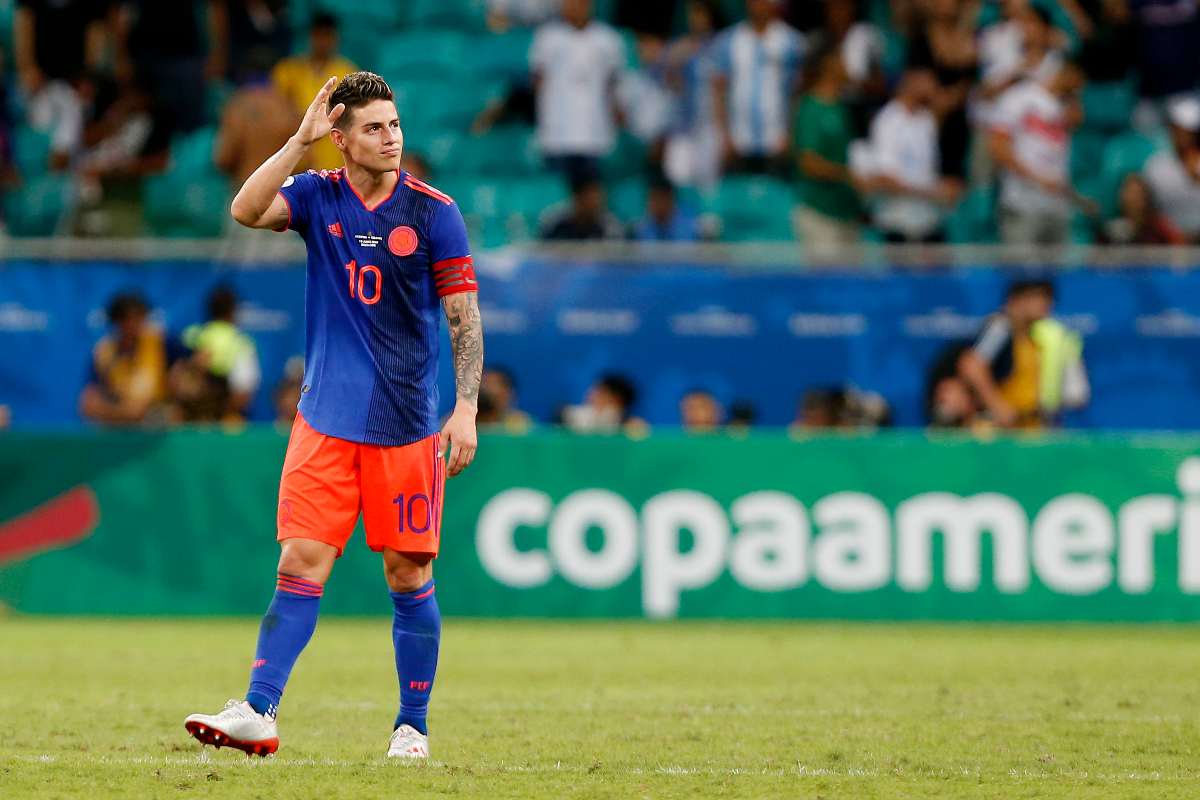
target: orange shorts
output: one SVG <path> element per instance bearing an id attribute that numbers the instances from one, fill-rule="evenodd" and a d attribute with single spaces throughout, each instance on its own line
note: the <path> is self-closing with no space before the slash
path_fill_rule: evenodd
<path id="1" fill-rule="evenodd" d="M 318 433 L 298 413 L 291 434 L 281 476 L 277 524 L 277 539 L 302 538 L 324 542 L 337 548 L 340 557 L 362 513 L 368 547 L 377 552 L 387 548 L 404 553 L 438 555 L 445 467 L 439 455 L 441 435 L 435 434 L 408 445 L 390 447 L 356 443 Z"/>

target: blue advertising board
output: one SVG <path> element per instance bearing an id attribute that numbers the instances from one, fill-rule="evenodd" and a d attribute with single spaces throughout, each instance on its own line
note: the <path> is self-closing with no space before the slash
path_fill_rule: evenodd
<path id="1" fill-rule="evenodd" d="M 724 402 L 749 400 L 763 425 L 786 425 L 794 418 L 798 399 L 806 389 L 848 384 L 885 396 L 898 426 L 922 425 L 926 374 L 933 360 L 949 343 L 971 337 L 1000 303 L 1014 272 L 978 269 L 758 272 L 697 265 L 560 264 L 537 259 L 489 264 L 486 258 L 479 266 L 488 363 L 505 366 L 517 377 L 519 404 L 539 420 L 548 421 L 562 405 L 579 402 L 597 376 L 609 370 L 627 374 L 640 389 L 636 412 L 654 426 L 677 423 L 679 398 L 691 388 L 706 388 Z M 303 266 L 234 268 L 186 262 L 145 264 L 12 262 L 0 267 L 0 404 L 8 404 L 16 427 L 78 426 L 77 402 L 92 344 L 105 332 L 104 305 L 115 292 L 134 288 L 152 304 L 156 320 L 171 333 L 202 319 L 206 294 L 218 283 L 229 283 L 243 300 L 239 323 L 256 339 L 263 368 L 263 385 L 252 411 L 255 419 L 271 419 L 270 389 L 281 376 L 287 357 L 303 352 Z M 1069 420 L 1073 426 L 1121 429 L 1188 429 L 1200 425 L 1200 273 L 1166 268 L 1108 269 L 1076 268 L 1056 275 L 1057 316 L 1083 334 L 1093 401 Z M 447 409 L 454 396 L 446 344 L 442 354 L 442 399 Z"/>

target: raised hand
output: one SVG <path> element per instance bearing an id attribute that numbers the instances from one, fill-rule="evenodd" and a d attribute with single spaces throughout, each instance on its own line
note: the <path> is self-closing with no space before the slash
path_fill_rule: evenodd
<path id="1" fill-rule="evenodd" d="M 337 77 L 331 77 L 320 90 L 306 111 L 296 134 L 297 139 L 304 145 L 310 145 L 328 135 L 335 124 L 345 110 L 344 104 L 339 103 L 331 111 L 328 107 L 328 101 L 335 88 L 337 81 Z"/>

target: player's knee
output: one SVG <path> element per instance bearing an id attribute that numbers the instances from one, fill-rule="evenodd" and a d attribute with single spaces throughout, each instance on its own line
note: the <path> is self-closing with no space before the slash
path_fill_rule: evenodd
<path id="1" fill-rule="evenodd" d="M 278 567 L 279 572 L 293 575 L 324 584 L 327 580 L 336 556 L 336 549 L 323 543 L 298 539 L 291 539 L 283 541 Z"/>
<path id="2" fill-rule="evenodd" d="M 429 581 L 432 575 L 432 563 L 428 556 L 415 557 L 398 553 L 388 552 L 384 560 L 385 574 L 390 590 L 394 592 L 408 592 L 413 591 L 421 587 Z"/>

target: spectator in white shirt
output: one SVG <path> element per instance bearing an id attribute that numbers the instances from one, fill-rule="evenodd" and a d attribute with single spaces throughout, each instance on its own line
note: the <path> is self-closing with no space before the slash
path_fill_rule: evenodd
<path id="1" fill-rule="evenodd" d="M 1156 154 L 1149 159 L 1143 169 L 1143 176 L 1149 185 L 1156 206 L 1162 210 L 1173 225 L 1192 243 L 1200 243 L 1200 99 L 1192 96 L 1177 99 L 1168 104 L 1167 113 L 1171 131 L 1172 147 Z"/>
<path id="2" fill-rule="evenodd" d="M 717 31 L 723 26 L 723 16 L 717 0 L 689 0 L 687 7 L 688 32 L 668 44 L 666 55 L 666 84 L 675 95 L 673 124 L 668 136 L 663 157 L 663 169 L 672 182 L 680 186 L 712 187 L 719 179 L 721 166 L 720 138 L 713 107 L 711 50 Z"/>
<path id="3" fill-rule="evenodd" d="M 881 109 L 870 125 L 869 162 L 860 180 L 865 190 L 881 196 L 875 204 L 874 221 L 889 243 L 933 243 L 943 241 L 943 206 L 955 203 L 963 188 L 959 180 L 942 176 L 938 143 L 938 123 L 930 108 L 937 90 L 936 78 L 930 69 L 908 69 L 901 80 L 895 98 Z"/>
<path id="4" fill-rule="evenodd" d="M 1067 42 L 1065 33 L 1053 25 L 1052 17 L 1042 6 L 1031 6 L 1028 0 L 1006 0 L 1003 6 L 1004 19 L 983 29 L 980 35 L 979 46 L 982 92 L 986 98 L 993 99 L 1010 87 L 1025 79 L 1048 80 L 1062 64 L 1062 51 Z"/>
<path id="5" fill-rule="evenodd" d="M 488 27 L 495 32 L 502 33 L 513 27 L 531 27 L 539 25 L 547 21 L 557 13 L 561 4 L 559 0 L 487 0 Z"/>
<path id="6" fill-rule="evenodd" d="M 714 109 L 721 140 L 723 158 L 728 171 L 785 174 L 789 168 L 787 153 L 792 102 L 798 89 L 801 63 L 805 44 L 803 35 L 778 18 L 782 3 L 777 0 L 746 0 L 747 19 L 724 32 L 714 44 Z"/>
<path id="7" fill-rule="evenodd" d="M 623 41 L 611 26 L 592 19 L 592 0 L 563 0 L 561 19 L 546 23 L 538 29 L 530 50 L 530 63 L 537 100 L 537 139 L 543 155 L 551 167 L 563 171 L 574 181 L 594 177 L 598 172 L 600 159 L 609 154 L 615 145 L 617 123 L 616 86 L 626 58 Z"/>
<path id="8" fill-rule="evenodd" d="M 1072 207 L 1077 204 L 1092 212 L 1094 205 L 1072 189 L 1068 174 L 1071 133 L 1083 116 L 1077 95 L 1083 86 L 1082 72 L 1073 64 L 1063 65 L 1048 82 L 1027 80 L 1009 89 L 997 101 L 989 142 L 992 157 L 1001 173 L 1000 218 L 1001 239 L 1007 244 L 1063 245 L 1069 238 Z"/>

